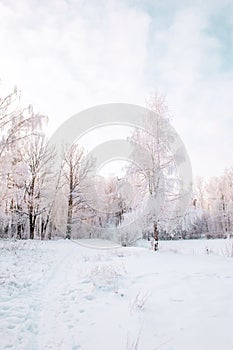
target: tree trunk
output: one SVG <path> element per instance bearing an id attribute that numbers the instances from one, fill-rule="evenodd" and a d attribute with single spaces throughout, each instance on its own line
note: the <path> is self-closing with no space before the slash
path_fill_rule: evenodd
<path id="1" fill-rule="evenodd" d="M 154 251 L 158 251 L 159 250 L 158 237 L 158 229 L 157 224 L 158 223 L 154 222 L 154 241 L 155 239 L 154 246 Z"/>
<path id="2" fill-rule="evenodd" d="M 48 238 L 50 241 L 52 238 L 53 227 L 54 227 L 52 222 L 50 219 L 49 223 Z"/>
<path id="3" fill-rule="evenodd" d="M 22 239 L 22 224 L 21 223 L 17 223 L 17 239 Z"/>
<path id="4" fill-rule="evenodd" d="M 73 210 L 73 189 L 74 191 L 73 184 L 73 169 L 71 166 L 69 177 L 69 190 L 68 207 L 67 225 L 66 237 L 64 237 L 70 239 L 71 237 L 72 224 Z"/>
<path id="5" fill-rule="evenodd" d="M 68 209 L 67 226 L 66 237 L 64 237 L 70 239 L 71 237 L 72 222 L 73 210 L 73 197 L 71 192 L 70 194 L 68 204 Z"/>
<path id="6" fill-rule="evenodd" d="M 35 225 L 35 217 L 31 211 L 29 214 L 29 237 L 30 239 L 34 239 Z"/>
<path id="7" fill-rule="evenodd" d="M 45 236 L 46 227 L 45 226 L 45 222 L 43 218 L 41 220 L 41 240 L 44 240 Z"/>
<path id="8" fill-rule="evenodd" d="M 42 218 L 41 219 L 41 232 L 40 234 L 41 240 L 44 240 L 46 235 L 47 226 L 49 221 L 49 216 L 47 213 L 46 219 Z"/>

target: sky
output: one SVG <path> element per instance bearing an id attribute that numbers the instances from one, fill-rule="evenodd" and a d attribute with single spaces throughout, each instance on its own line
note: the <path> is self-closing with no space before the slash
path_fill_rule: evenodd
<path id="1" fill-rule="evenodd" d="M 145 106 L 145 101 L 153 92 L 157 91 L 165 95 L 170 112 L 172 124 L 184 142 L 191 160 L 194 176 L 208 177 L 221 174 L 225 167 L 233 166 L 232 152 L 233 146 L 233 0 L 166 0 L 97 0 L 88 1 L 60 0 L 39 1 L 35 0 L 0 0 L 0 76 L 1 82 L 0 93 L 4 93 L 17 85 L 22 92 L 22 103 L 34 105 L 34 110 L 49 116 L 50 122 L 50 130 L 54 130 L 67 119 L 82 110 L 99 104 L 115 102 L 131 103 Z"/>

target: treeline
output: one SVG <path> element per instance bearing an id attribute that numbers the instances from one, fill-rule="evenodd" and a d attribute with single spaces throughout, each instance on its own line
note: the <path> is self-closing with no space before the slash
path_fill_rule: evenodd
<path id="1" fill-rule="evenodd" d="M 46 116 L 34 113 L 32 106 L 25 108 L 20 107 L 20 93 L 16 88 L 12 93 L 0 99 L 0 237 L 31 238 L 50 239 L 54 236 L 65 236 L 70 237 L 72 225 L 79 212 L 80 222 L 88 215 L 93 218 L 94 212 L 86 204 L 82 197 L 83 187 L 94 164 L 85 155 L 84 151 L 75 145 L 71 148 L 64 146 L 64 158 L 60 168 L 59 176 L 55 178 L 54 169 L 55 149 L 49 146 L 43 130 L 47 120 Z"/>
<path id="2" fill-rule="evenodd" d="M 225 170 L 221 176 L 217 177 L 213 177 L 206 181 L 202 178 L 196 178 L 194 192 L 195 190 L 195 197 L 189 213 L 189 223 L 187 227 L 188 229 L 183 234 L 184 237 L 198 238 L 202 237 L 211 238 L 225 238 L 233 236 L 233 167 Z M 194 219 L 192 221 L 191 219 L 192 214 Z"/>
<path id="3" fill-rule="evenodd" d="M 195 182 L 192 199 L 186 214 L 183 218 L 175 217 L 174 206 L 180 201 L 179 178 L 176 162 L 165 146 L 170 137 L 168 123 L 168 111 L 164 98 L 156 93 L 150 101 L 150 110 L 157 113 L 154 119 L 145 119 L 145 129 L 134 128 L 129 142 L 134 145 L 132 157 L 133 161 L 126 170 L 125 179 L 95 177 L 95 160 L 76 144 L 64 146 L 61 164 L 56 164 L 56 150 L 50 146 L 43 130 L 48 120 L 46 116 L 34 112 L 32 106 L 22 108 L 20 102 L 20 92 L 16 89 L 6 97 L 0 97 L 0 238 L 36 239 L 50 239 L 56 237 L 101 237 L 115 239 L 124 243 L 132 241 L 142 236 L 147 237 L 152 236 L 156 239 L 199 238 L 224 238 L 233 234 L 233 169 L 226 170 L 223 175 L 206 181 L 199 179 Z M 180 222 L 176 229 L 172 229 L 171 222 Z M 113 228 L 122 228 L 114 233 Z M 142 168 L 136 165 L 143 164 Z M 145 203 L 146 210 L 142 209 Z M 116 232 L 117 237 L 113 237 Z"/>
<path id="4" fill-rule="evenodd" d="M 20 92 L 16 89 L 6 97 L 0 97 L 0 238 L 35 239 L 50 239 L 56 237 L 70 238 L 75 237 L 98 237 L 103 236 L 103 228 L 116 227 L 121 223 L 123 213 L 125 209 L 123 199 L 118 190 L 119 184 L 117 179 L 107 179 L 94 176 L 95 170 L 95 159 L 89 157 L 83 149 L 76 144 L 72 145 L 63 145 L 62 161 L 58 169 L 56 154 L 57 150 L 48 143 L 44 130 L 48 120 L 46 116 L 34 113 L 32 106 L 22 108 L 20 102 Z"/>

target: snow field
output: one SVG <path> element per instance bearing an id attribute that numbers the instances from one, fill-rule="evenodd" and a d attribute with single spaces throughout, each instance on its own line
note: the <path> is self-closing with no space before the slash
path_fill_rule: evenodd
<path id="1" fill-rule="evenodd" d="M 160 243 L 160 251 L 156 253 L 148 249 L 149 243 L 143 242 L 147 248 L 136 247 L 107 249 L 91 249 L 85 246 L 81 246 L 70 241 L 61 240 L 48 242 L 34 241 L 0 241 L 0 349 L 29 350 L 92 350 L 116 350 L 184 350 L 233 349 L 232 321 L 233 317 L 233 260 L 229 255 L 232 242 L 223 240 L 215 241 L 173 241 Z M 92 240 L 92 246 L 104 247 L 106 243 Z"/>

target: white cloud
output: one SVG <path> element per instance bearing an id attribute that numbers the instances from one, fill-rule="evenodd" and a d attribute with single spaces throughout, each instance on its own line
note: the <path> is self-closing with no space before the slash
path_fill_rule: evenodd
<path id="1" fill-rule="evenodd" d="M 233 122 L 233 102 L 232 98 L 233 76 L 233 68 L 225 74 L 221 69 L 220 42 L 213 34 L 209 35 L 207 31 L 209 24 L 208 14 L 199 7 L 190 7 L 177 12 L 172 22 L 168 27 L 156 32 L 153 38 L 155 60 L 157 64 L 154 72 L 158 77 L 157 82 L 160 90 L 166 92 L 174 116 L 173 123 L 180 133 L 189 152 L 192 162 L 195 175 L 199 174 L 206 175 L 220 173 L 225 166 L 233 165 L 231 151 L 233 144 L 231 133 Z"/>
<path id="2" fill-rule="evenodd" d="M 96 104 L 119 101 L 132 102 L 137 98 L 142 102 L 146 92 L 142 93 L 144 83 L 144 71 L 146 67 L 147 52 L 146 48 L 150 18 L 145 14 L 116 3 L 105 6 L 95 21 L 89 19 L 90 8 L 95 14 L 94 8 L 98 12 L 98 3 L 93 3 L 93 7 L 84 9 L 85 16 L 82 15 L 82 7 L 73 4 L 72 13 L 64 1 L 54 2 L 54 8 L 49 5 L 42 8 L 22 6 L 18 8 L 19 14 L 15 16 L 15 9 L 1 5 L 0 13 L 9 20 L 1 23 L 1 41 L 6 53 L 0 57 L 4 80 L 15 81 L 34 105 L 50 115 L 53 119 L 58 118 L 59 122 L 82 109 Z"/>
<path id="3" fill-rule="evenodd" d="M 233 164 L 230 148 L 232 150 L 233 102 L 232 96 L 233 66 L 229 67 L 227 72 L 223 71 L 222 41 L 210 28 L 210 18 L 217 15 L 220 10 L 229 17 L 231 0 L 219 1 L 169 1 L 165 4 L 158 1 L 146 1 L 129 5 L 126 1 L 78 1 L 52 0 L 43 3 L 35 0 L 7 1 L 0 0 L 0 76 L 8 86 L 17 84 L 22 90 L 25 102 L 33 104 L 37 110 L 50 116 L 52 128 L 58 125 L 67 118 L 81 110 L 97 104 L 112 102 L 123 102 L 144 104 L 144 99 L 155 89 L 165 92 L 173 115 L 173 123 L 187 147 L 191 157 L 195 174 L 207 175 L 220 172 L 225 166 Z"/>

